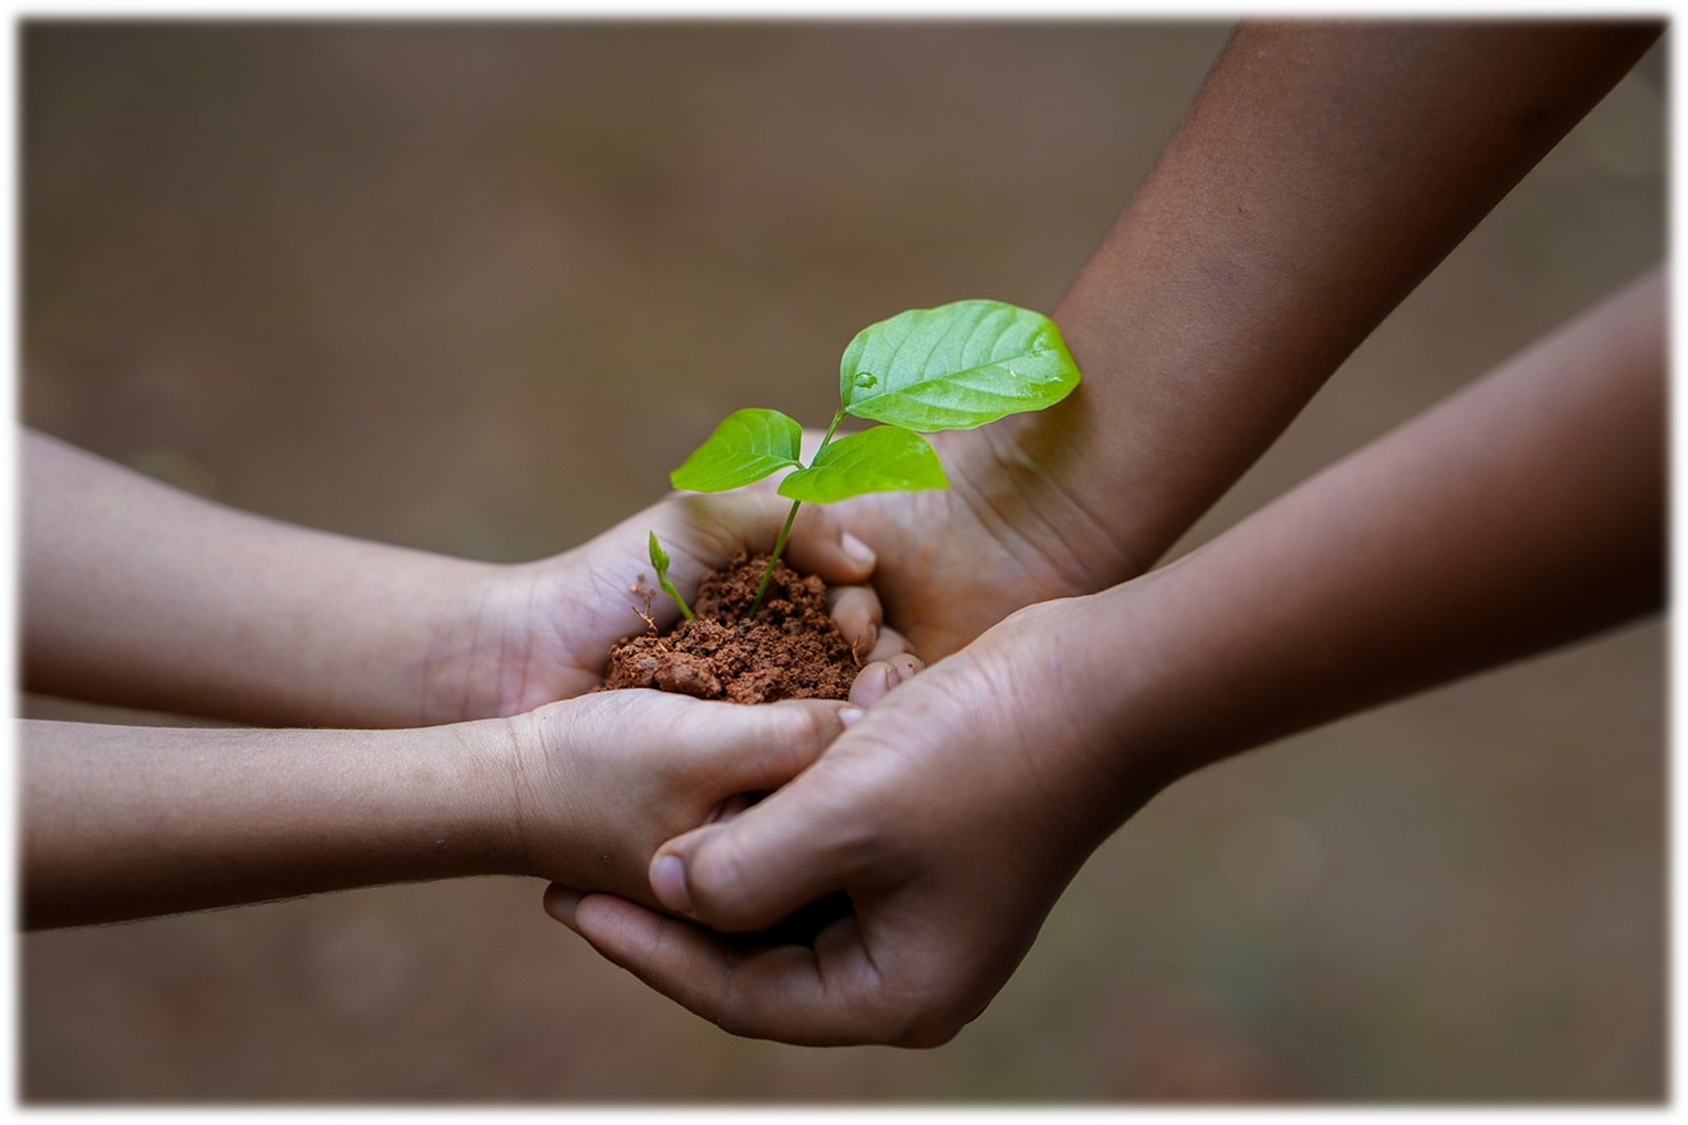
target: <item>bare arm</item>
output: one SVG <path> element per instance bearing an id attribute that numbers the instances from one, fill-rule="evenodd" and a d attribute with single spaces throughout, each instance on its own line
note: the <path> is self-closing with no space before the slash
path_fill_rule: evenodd
<path id="1" fill-rule="evenodd" d="M 491 567 L 294 527 L 218 505 L 135 474 L 47 436 L 25 431 L 22 438 L 21 628 L 24 678 L 27 689 L 126 705 L 259 721 L 391 726 L 426 721 L 431 665 L 466 653 L 474 640 L 467 608 Z"/>
<path id="2" fill-rule="evenodd" d="M 951 651 L 1013 608 L 1047 597 L 1094 591 L 1146 571 L 1266 449 L 1349 353 L 1628 70 L 1661 32 L 1658 24 L 1448 21 L 1243 23 L 1229 42 L 1176 136 L 1053 313 L 1086 377 L 1070 400 L 1045 413 L 1015 417 L 968 435 L 941 435 L 958 489 L 939 516 L 929 498 L 869 501 L 848 517 L 885 560 L 879 579 L 888 614 L 929 658 Z M 924 547 L 920 530 L 940 517 L 951 530 L 942 549 Z"/>
<path id="3" fill-rule="evenodd" d="M 596 686 L 611 643 L 641 627 L 629 585 L 651 580 L 645 538 L 655 530 L 675 557 L 675 581 L 694 592 L 704 573 L 744 548 L 767 549 L 790 506 L 774 496 L 674 497 L 647 508 L 569 553 L 517 566 L 479 563 L 302 528 L 218 505 L 141 476 L 44 435 L 26 432 L 22 436 L 21 664 L 26 689 L 102 702 L 280 725 L 408 726 L 515 714 Z M 804 511 L 790 542 L 792 564 L 837 586 L 864 581 L 873 558 L 852 553 L 838 526 L 817 509 Z M 840 596 L 834 609 L 841 627 L 873 648 L 879 621 L 878 601 L 862 587 Z M 653 608 L 660 622 L 678 613 L 664 598 Z"/>
<path id="4" fill-rule="evenodd" d="M 29 928 L 84 924 L 276 899 L 372 884 L 510 871 L 516 858 L 511 772 L 491 731 L 443 727 L 412 731 L 308 731 L 151 728 L 32 721 L 22 724 L 24 923 Z"/>
<path id="5" fill-rule="evenodd" d="M 1661 608 L 1666 562 L 1665 281 L 1657 272 L 1396 433 L 1330 469 L 1194 554 L 1116 592 L 1141 645 L 1155 652 L 1156 736 L 1134 721 L 1133 757 L 1147 744 L 1177 744 L 1178 771 L 1353 711 L 1542 650 Z M 1198 703 L 1223 698 L 1224 708 L 1199 708 Z"/>
<path id="6" fill-rule="evenodd" d="M 1320 722 L 1610 626 L 1663 604 L 1665 459 L 1663 278 L 1656 275 L 1453 399 L 1329 470 L 1179 562 L 1101 594 L 1032 606 L 890 694 L 808 772 L 733 823 L 700 829 L 662 849 L 651 870 L 659 900 L 720 930 L 758 929 L 827 891 L 847 890 L 856 914 L 821 933 L 812 949 L 738 950 L 703 931 L 611 898 L 551 891 L 549 908 L 604 952 L 680 1002 L 739 1033 L 805 1043 L 941 1044 L 982 1011 L 1020 960 L 1067 881 L 1101 841 L 1164 786 L 1195 769 Z"/>
<path id="7" fill-rule="evenodd" d="M 742 794 L 777 787 L 813 760 L 852 712 L 841 704 L 799 700 L 752 708 L 646 691 L 617 691 L 571 700 L 516 717 L 398 731 L 161 728 L 33 721 L 20 724 L 24 925 L 34 928 L 107 922 L 387 883 L 491 874 L 540 876 L 650 900 L 644 873 L 654 849 L 670 836 L 706 821 L 723 803 Z"/>

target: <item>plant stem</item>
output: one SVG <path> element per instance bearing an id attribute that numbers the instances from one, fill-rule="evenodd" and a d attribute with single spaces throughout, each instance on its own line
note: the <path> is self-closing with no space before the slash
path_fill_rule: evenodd
<path id="1" fill-rule="evenodd" d="M 774 571 L 778 559 L 782 551 L 802 501 L 794 501 L 776 542 L 774 550 L 763 573 L 755 598 L 746 616 L 746 620 L 753 620 L 762 602 Z"/>
<path id="2" fill-rule="evenodd" d="M 745 619 L 753 620 L 761 605 L 767 589 L 796 517 L 801 501 L 794 501 L 778 537 L 772 554 L 763 573 L 756 595 Z M 845 415 L 845 409 L 841 406 L 834 416 L 811 460 L 811 465 L 830 441 Z"/>
<path id="3" fill-rule="evenodd" d="M 659 573 L 658 578 L 661 589 L 670 596 L 677 605 L 686 620 L 696 620 L 695 615 L 675 586 L 665 573 Z"/>

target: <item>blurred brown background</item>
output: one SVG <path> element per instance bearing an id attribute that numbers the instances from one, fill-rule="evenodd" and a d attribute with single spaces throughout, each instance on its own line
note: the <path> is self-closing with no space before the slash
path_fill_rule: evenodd
<path id="1" fill-rule="evenodd" d="M 1149 167 L 1229 31 L 1225 24 L 1109 23 L 24 23 L 23 28 L 23 421 L 234 505 L 314 526 L 484 559 L 528 560 L 578 542 L 661 494 L 667 470 L 729 409 L 753 403 L 823 420 L 842 348 L 859 326 L 911 306 L 986 295 L 1049 309 Z M 1066 895 L 1022 969 L 983 1018 L 939 1051 L 809 1050 L 734 1040 L 638 985 L 540 913 L 541 883 L 513 878 L 405 887 L 20 939 L 19 1078 L 27 1101 L 1166 1101 L 1658 1101 L 1665 1087 L 1664 628 L 1650 624 L 1312 733 L 1181 783 L 1117 834 Z M 1657 50 L 1361 350 L 1277 447 L 1191 537 L 1197 541 L 1425 406 L 1661 258 L 1664 242 L 1665 61 Z M 104 712 L 27 699 L 30 714 L 102 717 Z"/>

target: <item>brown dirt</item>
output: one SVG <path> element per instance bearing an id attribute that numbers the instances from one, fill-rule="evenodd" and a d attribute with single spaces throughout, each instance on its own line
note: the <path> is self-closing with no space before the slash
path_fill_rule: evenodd
<path id="1" fill-rule="evenodd" d="M 604 690 L 644 687 L 742 703 L 767 703 L 790 698 L 846 699 L 859 667 L 858 658 L 830 615 L 826 587 L 817 577 L 799 575 L 782 561 L 777 565 L 765 599 L 754 620 L 745 620 L 768 559 L 767 553 L 751 556 L 741 552 L 727 567 L 705 576 L 693 607 L 697 620 L 682 620 L 665 634 L 648 633 L 625 639 L 612 647 Z"/>

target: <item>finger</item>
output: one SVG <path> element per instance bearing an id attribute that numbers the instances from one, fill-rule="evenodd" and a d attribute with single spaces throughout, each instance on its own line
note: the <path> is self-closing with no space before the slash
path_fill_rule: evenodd
<path id="1" fill-rule="evenodd" d="M 926 668 L 925 662 L 917 655 L 911 651 L 904 651 L 889 658 L 888 662 L 898 670 L 904 682 Z"/>
<path id="2" fill-rule="evenodd" d="M 780 788 L 817 760 L 829 744 L 862 714 L 858 704 L 820 699 L 787 700 L 751 707 L 717 701 L 699 701 L 726 718 L 711 750 L 721 758 L 722 784 L 729 791 L 745 793 Z"/>
<path id="3" fill-rule="evenodd" d="M 689 1010 L 736 1035 L 811 1046 L 848 1045 L 886 1041 L 895 1037 L 897 1015 L 875 996 L 877 979 L 853 918 L 839 922 L 822 934 L 815 948 L 792 944 L 746 949 L 688 923 L 673 919 L 613 896 L 593 894 L 576 901 L 567 923 L 604 957 Z"/>
<path id="4" fill-rule="evenodd" d="M 859 661 L 864 660 L 878 645 L 882 614 L 878 597 L 869 586 L 847 586 L 834 588 L 829 591 L 831 614 L 842 635 Z"/>
<path id="5" fill-rule="evenodd" d="M 879 638 L 875 645 L 863 658 L 864 662 L 886 660 L 904 653 L 913 654 L 913 646 L 902 633 L 882 623 L 879 629 Z M 924 666 L 923 660 L 919 665 Z"/>
<path id="6" fill-rule="evenodd" d="M 871 856 L 872 844 L 865 816 L 839 815 L 838 799 L 824 779 L 817 787 L 807 779 L 825 768 L 825 760 L 812 771 L 729 822 L 704 825 L 669 841 L 658 849 L 649 866 L 648 881 L 657 902 L 672 912 L 688 916 L 726 934 L 765 930 L 829 893 L 846 889 L 847 879 Z"/>
<path id="7" fill-rule="evenodd" d="M 876 661 L 865 666 L 855 679 L 849 694 L 849 702 L 863 708 L 870 708 L 891 691 L 924 667 L 923 663 L 911 653 L 903 653 L 886 660 Z"/>
<path id="8" fill-rule="evenodd" d="M 579 902 L 584 896 L 584 892 L 552 882 L 545 890 L 542 902 L 544 910 L 555 919 L 567 927 L 578 932 L 575 922 L 575 910 Z"/>
<path id="9" fill-rule="evenodd" d="M 785 556 L 793 568 L 802 573 L 815 575 L 831 586 L 858 585 L 866 581 L 875 566 L 876 556 L 865 543 L 844 531 L 841 525 L 817 505 L 809 504 L 799 508 L 786 548 Z"/>

